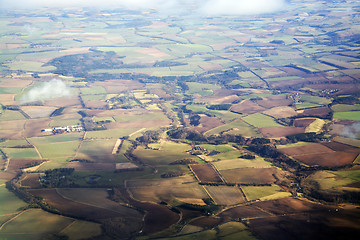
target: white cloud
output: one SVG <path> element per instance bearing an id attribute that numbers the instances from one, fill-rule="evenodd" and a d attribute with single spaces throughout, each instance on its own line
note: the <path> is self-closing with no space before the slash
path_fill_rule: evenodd
<path id="1" fill-rule="evenodd" d="M 42 83 L 39 85 L 33 88 L 28 92 L 21 97 L 20 101 L 24 103 L 25 102 L 30 102 L 39 101 L 57 98 L 62 97 L 70 97 L 72 94 L 71 88 L 66 85 L 62 80 L 56 79 L 52 79 L 51 81 Z"/>
<path id="2" fill-rule="evenodd" d="M 286 2 L 285 0 L 210 0 L 205 3 L 203 7 L 201 7 L 201 13 L 208 15 L 249 15 L 256 14 L 269 13 L 281 10 L 285 6 Z"/>
<path id="3" fill-rule="evenodd" d="M 178 0 L 60 0 L 62 1 L 56 0 L 15 0 L 17 1 L 9 0 L 0 0 L 0 8 L 28 8 L 51 7 L 75 7 L 73 6 L 82 7 L 91 7 L 104 8 L 121 7 L 125 7 L 131 9 L 144 9 L 149 8 L 158 9 L 171 7 L 175 6 L 178 2 Z"/>

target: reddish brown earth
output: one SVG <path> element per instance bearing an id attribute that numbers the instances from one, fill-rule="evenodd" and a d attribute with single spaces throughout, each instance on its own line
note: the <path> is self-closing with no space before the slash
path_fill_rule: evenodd
<path id="1" fill-rule="evenodd" d="M 355 147 L 353 151 L 351 147 L 347 147 L 348 151 L 342 151 L 342 150 L 340 145 L 338 145 L 335 143 L 327 143 L 328 145 L 327 147 L 326 144 L 315 143 L 315 144 L 308 145 L 297 147 L 278 149 L 285 154 L 295 158 L 300 161 L 310 166 L 326 166 L 330 167 L 347 165 L 352 163 L 355 159 L 359 153 L 359 151 L 355 151 Z M 334 151 L 333 149 L 341 150 L 341 151 Z"/>
<path id="2" fill-rule="evenodd" d="M 287 155 L 294 157 L 299 155 L 310 154 L 316 154 L 329 153 L 333 153 L 334 151 L 327 147 L 319 143 L 315 143 L 313 144 L 296 147 L 284 148 L 278 150 L 280 151 Z"/>
<path id="3" fill-rule="evenodd" d="M 330 115 L 332 111 L 331 110 L 329 107 L 321 107 L 317 108 L 314 108 L 306 109 L 298 111 L 300 117 L 301 116 L 307 117 L 305 116 L 316 117 L 325 118 L 329 116 L 329 113 Z"/>
<path id="4" fill-rule="evenodd" d="M 225 123 L 215 117 L 209 117 L 205 115 L 201 115 L 200 124 L 199 126 L 195 127 L 195 128 L 198 132 L 203 133 L 216 127 L 220 126 L 224 124 Z"/>
<path id="5" fill-rule="evenodd" d="M 293 101 L 292 100 L 287 98 L 287 96 L 281 95 L 278 96 L 264 97 L 263 100 L 257 100 L 256 103 L 261 106 L 265 108 L 270 108 L 282 106 L 286 106 L 290 105 Z"/>
<path id="6" fill-rule="evenodd" d="M 168 228 L 179 220 L 179 215 L 176 213 L 170 210 L 167 206 L 163 205 L 146 202 L 141 202 L 134 199 L 129 195 L 128 191 L 124 188 L 119 188 L 122 197 L 131 205 L 137 208 L 143 209 L 146 213 L 144 220 L 144 225 L 142 231 L 145 235 L 161 231 Z"/>
<path id="7" fill-rule="evenodd" d="M 222 219 L 221 218 L 211 217 L 201 217 L 197 219 L 194 219 L 196 220 L 190 222 L 191 225 L 197 226 L 209 229 L 217 226 L 222 223 Z"/>
<path id="8" fill-rule="evenodd" d="M 226 182 L 232 183 L 249 184 L 270 184 L 276 182 L 276 180 L 274 176 L 277 172 L 276 168 L 237 168 L 239 169 L 234 169 L 224 170 L 220 171 L 221 174 Z"/>
<path id="9" fill-rule="evenodd" d="M 28 191 L 33 195 L 43 197 L 46 202 L 62 213 L 72 216 L 85 219 L 94 220 L 104 219 L 108 218 L 125 217 L 131 216 L 131 212 L 135 210 L 128 208 L 124 207 L 124 211 L 123 213 L 112 211 L 110 210 L 76 202 L 64 198 L 56 192 L 56 189 L 33 189 Z"/>
<path id="10" fill-rule="evenodd" d="M 325 166 L 330 167 L 343 166 L 349 164 L 350 164 L 354 161 L 358 154 L 354 153 L 342 152 L 334 152 L 332 153 L 312 154 L 296 156 L 295 158 L 300 161 L 310 166 Z"/>
<path id="11" fill-rule="evenodd" d="M 359 210 L 341 210 L 337 211 L 332 209 L 333 210 L 324 210 L 319 212 L 301 213 L 290 215 L 279 216 L 268 218 L 262 218 L 249 220 L 248 225 L 253 233 L 261 239 L 268 240 L 274 240 L 272 239 L 283 240 L 295 239 L 302 240 L 317 239 L 321 240 L 336 239 L 357 239 L 360 234 Z"/>
<path id="12" fill-rule="evenodd" d="M 233 105 L 230 109 L 231 111 L 242 114 L 251 114 L 259 112 L 265 110 L 265 108 L 260 106 L 254 102 L 250 100 L 244 100 L 244 101 L 238 104 Z"/>
<path id="13" fill-rule="evenodd" d="M 325 142 L 321 144 L 324 145 L 329 148 L 335 151 L 342 151 L 347 152 L 360 154 L 360 148 L 355 147 L 348 145 L 336 142 Z"/>
<path id="14" fill-rule="evenodd" d="M 262 134 L 267 138 L 275 138 L 284 137 L 305 132 L 305 128 L 301 127 L 265 127 L 267 128 L 263 128 L 259 129 Z"/>
<path id="15" fill-rule="evenodd" d="M 11 159 L 8 166 L 8 170 L 11 171 L 18 171 L 23 168 L 29 167 L 32 165 L 37 165 L 47 160 L 35 159 Z"/>
<path id="16" fill-rule="evenodd" d="M 316 120 L 315 118 L 303 118 L 301 119 L 295 119 L 293 124 L 295 128 L 296 127 L 306 127 L 308 126 Z"/>
<path id="17" fill-rule="evenodd" d="M 26 186 L 32 188 L 39 188 L 41 187 L 39 179 L 40 175 L 39 173 L 28 173 L 25 178 L 21 181 L 21 185 L 24 186 Z"/>
<path id="18" fill-rule="evenodd" d="M 263 217 L 267 217 L 271 216 L 270 214 L 263 211 L 257 208 L 250 205 L 248 206 L 241 206 L 232 208 L 225 211 L 219 214 L 219 218 L 220 217 L 231 220 L 235 220 L 245 218 Z"/>
<path id="19" fill-rule="evenodd" d="M 67 163 L 65 167 L 68 168 L 73 168 L 78 171 L 108 171 L 115 170 L 115 163 L 92 163 L 82 162 L 78 162 L 74 161 L 76 162 L 71 162 Z"/>
<path id="20" fill-rule="evenodd" d="M 223 182 L 218 174 L 210 164 L 192 164 L 188 166 L 191 168 L 191 169 L 196 175 L 200 182 Z"/>

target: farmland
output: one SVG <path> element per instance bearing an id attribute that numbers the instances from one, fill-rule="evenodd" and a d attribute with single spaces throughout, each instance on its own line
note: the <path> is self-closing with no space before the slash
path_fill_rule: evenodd
<path id="1" fill-rule="evenodd" d="M 16 6 L 10 1 L 4 0 L 0 8 L 0 239 L 266 239 L 333 239 L 347 239 L 359 235 L 360 91 L 359 79 L 360 55 L 358 3 L 352 0 L 337 1 L 289 0 L 282 9 L 267 9 L 275 0 L 264 1 L 254 0 L 255 12 L 245 12 L 245 1 L 217 0 L 191 1 L 142 1 L 141 7 L 126 1 L 105 2 L 97 5 L 92 0 L 82 6 L 65 0 L 61 8 L 56 4 L 50 8 L 37 1 L 36 7 Z"/>

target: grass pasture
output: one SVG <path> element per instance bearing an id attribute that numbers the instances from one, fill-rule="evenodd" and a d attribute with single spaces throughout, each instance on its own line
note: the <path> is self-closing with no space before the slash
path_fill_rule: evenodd
<path id="1" fill-rule="evenodd" d="M 274 127 L 281 127 L 283 126 L 275 122 L 275 120 L 271 117 L 264 115 L 260 113 L 254 113 L 256 114 L 252 114 L 243 118 L 242 119 L 242 120 L 251 125 L 257 128 Z"/>
<path id="2" fill-rule="evenodd" d="M 79 240 L 83 239 L 96 237 L 102 233 L 101 224 L 98 223 L 76 220 L 69 226 L 60 232 L 63 234 L 69 237 L 69 239 L 74 240 Z"/>
<path id="3" fill-rule="evenodd" d="M 221 178 L 217 172 L 215 170 L 212 165 L 208 164 L 193 164 L 189 165 L 190 168 L 194 173 L 199 181 L 200 182 L 207 182 L 214 183 L 214 182 L 218 183 L 223 182 Z"/>
<path id="4" fill-rule="evenodd" d="M 270 186 L 241 186 L 242 189 L 245 194 L 248 201 L 256 200 L 258 199 L 262 200 L 266 200 L 272 197 L 282 196 L 281 193 L 282 195 L 287 197 L 291 193 L 286 192 L 282 192 L 284 191 L 277 185 L 273 184 Z"/>
<path id="5" fill-rule="evenodd" d="M 102 140 L 89 140 L 83 141 L 78 151 L 77 152 L 75 157 L 81 159 L 83 158 L 91 160 L 98 162 L 114 162 L 114 156 L 112 155 L 112 151 L 115 144 L 117 140 L 115 139 L 104 139 Z"/>
<path id="6" fill-rule="evenodd" d="M 239 119 L 237 119 L 229 123 L 212 129 L 204 133 L 207 137 L 208 136 L 215 134 L 220 134 L 220 133 L 225 131 L 229 134 L 237 135 L 241 135 L 247 137 L 260 137 L 261 135 L 255 127 L 251 126 L 243 121 Z"/>
<path id="7" fill-rule="evenodd" d="M 335 112 L 345 112 L 356 111 L 360 111 L 360 104 L 349 105 L 345 104 L 336 104 L 331 107 L 331 109 Z"/>
<path id="8" fill-rule="evenodd" d="M 129 136 L 132 133 L 140 129 L 138 128 L 114 128 L 116 129 L 101 130 L 95 131 L 91 131 L 87 132 L 86 137 L 87 140 L 94 139 L 115 139 L 120 138 L 125 136 Z"/>
<path id="9" fill-rule="evenodd" d="M 347 179 L 349 173 L 337 173 L 329 171 L 319 171 L 315 173 L 306 178 L 304 181 L 305 184 L 311 184 L 311 182 L 317 182 L 320 188 L 320 189 L 325 190 L 331 189 L 346 185 L 351 183 L 355 181 L 355 180 L 348 178 Z"/>
<path id="10" fill-rule="evenodd" d="M 35 149 L 33 148 L 3 148 L 2 150 L 4 151 L 9 158 L 14 159 L 18 158 L 23 159 L 38 159 L 39 157 Z"/>
<path id="11" fill-rule="evenodd" d="M 351 111 L 347 112 L 335 112 L 333 117 L 337 119 L 349 120 L 356 121 L 360 121 L 360 111 Z"/>
<path id="12" fill-rule="evenodd" d="M 181 176 L 181 177 L 162 179 L 156 180 L 158 179 L 141 180 L 143 179 L 127 181 L 127 185 L 128 189 L 137 200 L 142 201 L 158 202 L 163 201 L 176 204 L 184 199 L 191 199 L 196 202 L 201 201 L 201 199 L 208 197 L 206 193 L 202 187 L 195 181 L 193 177 L 189 176 Z"/>
<path id="13" fill-rule="evenodd" d="M 19 111 L 5 110 L 0 116 L 0 122 L 3 121 L 9 121 L 18 120 L 22 120 L 26 119 L 23 114 L 22 115 Z"/>
<path id="14" fill-rule="evenodd" d="M 264 159 L 260 157 L 256 157 L 256 159 L 252 160 L 244 159 L 240 158 L 228 160 L 224 160 L 213 162 L 213 164 L 217 169 L 221 171 L 222 170 L 234 169 L 241 168 L 269 168 L 271 167 L 270 163 L 267 162 L 263 160 Z"/>
<path id="15" fill-rule="evenodd" d="M 70 218 L 61 216 L 56 214 L 52 214 L 44 211 L 40 209 L 32 209 L 25 211 L 15 219 L 5 225 L 2 229 L 0 233 L 0 239 L 12 239 L 16 240 L 24 239 L 35 240 L 45 238 L 51 234 L 58 233 L 65 228 L 71 224 L 75 220 Z"/>
<path id="16" fill-rule="evenodd" d="M 238 168 L 240 169 L 235 169 L 221 170 L 220 173 L 222 175 L 226 182 L 232 183 L 249 184 L 270 184 L 275 182 L 276 180 L 273 175 L 273 174 L 277 173 L 275 168 Z"/>
<path id="17" fill-rule="evenodd" d="M 178 143 L 167 141 L 163 141 L 158 144 L 150 144 L 149 146 L 155 149 L 159 149 L 160 150 L 146 149 L 140 145 L 136 150 L 135 148 L 134 154 L 144 162 L 153 165 L 166 165 L 177 160 L 191 157 L 186 151 L 190 150 L 191 148 L 188 144 Z"/>
<path id="18" fill-rule="evenodd" d="M 5 185 L 1 185 L 0 188 L 0 215 L 3 215 L 18 212 L 19 210 L 27 205 L 24 201 L 20 200 L 15 194 L 11 192 L 6 189 Z M 1 230 L 0 232 L 1 234 Z"/>
<path id="19" fill-rule="evenodd" d="M 80 141 L 67 141 L 69 142 L 64 142 L 45 144 L 35 144 L 42 157 L 45 158 L 50 159 L 62 157 L 69 157 L 74 156 L 77 150 L 80 143 Z"/>

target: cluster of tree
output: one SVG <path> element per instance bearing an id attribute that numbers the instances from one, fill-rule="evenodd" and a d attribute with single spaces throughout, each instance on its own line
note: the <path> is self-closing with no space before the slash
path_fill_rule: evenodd
<path id="1" fill-rule="evenodd" d="M 255 159 L 255 156 L 250 154 L 244 154 L 239 157 L 240 158 L 253 160 L 251 159 Z"/>
<path id="2" fill-rule="evenodd" d="M 94 50 L 93 52 L 81 54 L 67 55 L 61 57 L 55 58 L 45 65 L 51 65 L 55 67 L 54 73 L 59 74 L 66 76 L 70 76 L 81 77 L 87 76 L 87 72 L 97 69 L 105 69 L 122 68 L 125 66 L 121 60 L 122 57 L 117 56 L 114 52 L 103 52 Z"/>
<path id="3" fill-rule="evenodd" d="M 34 146 L 29 144 L 27 145 L 19 145 L 8 147 L 11 148 L 34 148 Z"/>
<path id="4" fill-rule="evenodd" d="M 158 62 L 158 61 L 154 63 L 153 67 L 171 67 L 178 66 L 187 65 L 187 63 L 178 62 L 170 61 L 165 61 L 167 60 L 163 61 Z"/>
<path id="5" fill-rule="evenodd" d="M 193 159 L 180 159 L 182 160 L 177 160 L 173 162 L 170 163 L 170 165 L 181 165 L 196 164 L 197 162 L 197 161 Z"/>
<path id="6" fill-rule="evenodd" d="M 208 109 L 213 110 L 229 110 L 232 105 L 230 104 L 217 104 L 213 105 L 207 106 Z"/>
<path id="7" fill-rule="evenodd" d="M 318 134 L 314 132 L 310 132 L 308 133 L 301 133 L 293 135 L 287 136 L 286 138 L 290 140 L 290 141 L 295 143 L 296 142 L 300 141 L 309 142 L 318 142 L 325 137 L 324 136 L 323 134 Z"/>
<path id="8" fill-rule="evenodd" d="M 332 104 L 347 104 L 349 105 L 360 104 L 360 100 L 357 98 L 353 96 L 347 96 L 343 97 L 337 97 L 333 100 Z"/>
<path id="9" fill-rule="evenodd" d="M 206 137 L 205 137 L 197 131 L 186 128 L 176 128 L 168 131 L 167 133 L 171 138 L 178 139 L 185 139 L 193 141 L 207 141 Z"/>
<path id="10" fill-rule="evenodd" d="M 53 111 L 50 115 L 50 117 L 53 117 L 61 115 L 65 108 L 66 107 L 61 107 Z"/>
<path id="11" fill-rule="evenodd" d="M 220 205 L 216 205 L 213 201 L 212 199 L 208 198 L 204 199 L 203 200 L 206 205 L 198 205 L 187 203 L 182 204 L 178 207 L 185 209 L 193 210 L 196 211 L 200 211 L 202 214 L 207 215 L 211 215 L 215 214 L 221 210 L 222 208 L 222 206 Z"/>
<path id="12" fill-rule="evenodd" d="M 251 140 L 251 144 L 259 145 L 260 144 L 266 144 L 270 143 L 270 140 L 265 138 L 255 138 Z"/>
<path id="13" fill-rule="evenodd" d="M 4 152 L 0 149 L 0 158 L 3 159 L 7 159 L 7 158 Z"/>
<path id="14" fill-rule="evenodd" d="M 297 170 L 301 169 L 301 165 L 296 161 L 291 159 L 279 151 L 273 146 L 269 145 L 255 144 L 251 144 L 246 148 L 251 151 L 256 153 L 262 157 L 266 158 L 265 160 L 270 162 L 279 167 L 290 170 Z"/>
<path id="15" fill-rule="evenodd" d="M 42 187 L 48 188 L 65 187 L 71 186 L 75 184 L 70 180 L 69 176 L 74 172 L 74 168 L 57 168 L 59 169 L 46 170 L 44 175 L 40 177 L 40 182 Z"/>
<path id="16" fill-rule="evenodd" d="M 161 175 L 162 178 L 172 178 L 182 176 L 184 175 L 184 172 L 178 171 L 170 171 L 172 172 L 167 172 Z"/>
<path id="17" fill-rule="evenodd" d="M 144 132 L 144 134 L 136 139 L 136 140 L 142 144 L 148 145 L 146 144 L 157 142 L 159 139 L 160 141 L 160 132 L 158 131 L 152 131 L 151 130 Z"/>
<path id="18" fill-rule="evenodd" d="M 187 128 L 182 127 L 178 127 L 170 130 L 167 132 L 168 136 L 169 136 L 174 139 L 186 139 L 191 141 L 204 142 L 210 144 L 214 144 L 216 145 L 221 144 L 225 144 L 229 142 L 232 142 L 241 145 L 245 143 L 246 139 L 240 135 L 220 134 L 222 135 L 212 135 L 207 137 L 200 133 L 195 130 L 194 130 Z"/>
<path id="19" fill-rule="evenodd" d="M 360 203 L 360 192 L 356 191 L 350 191 L 322 190 L 320 187 L 319 183 L 316 181 L 310 181 L 301 187 L 304 194 L 312 198 L 328 202 L 333 202 L 339 204 L 347 202 L 358 204 Z"/>
<path id="20" fill-rule="evenodd" d="M 200 122 L 201 116 L 197 114 L 190 114 L 189 121 L 190 119 L 190 125 L 197 126 L 201 123 Z"/>

